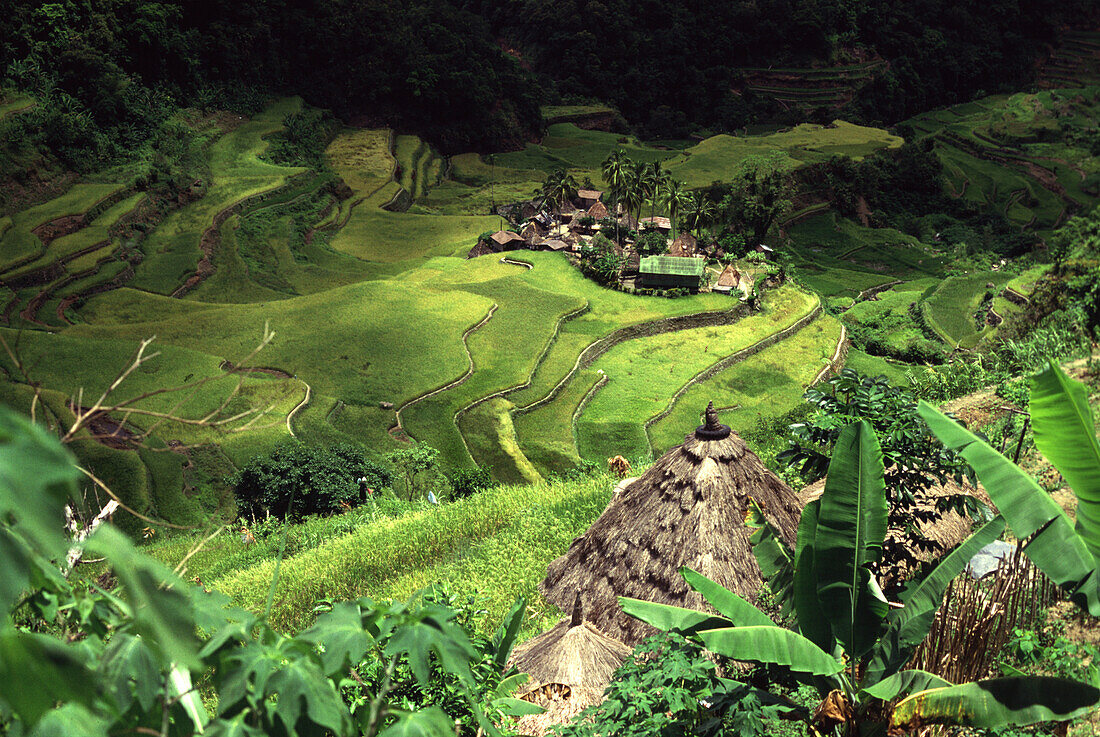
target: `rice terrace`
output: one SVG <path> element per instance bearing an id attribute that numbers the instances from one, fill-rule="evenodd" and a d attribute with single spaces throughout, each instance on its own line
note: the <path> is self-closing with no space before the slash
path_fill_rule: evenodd
<path id="1" fill-rule="evenodd" d="M 0 735 L 630 736 L 1091 735 L 1100 732 L 1100 19 L 1085 0 L 1004 8 L 838 0 L 830 11 L 806 1 L 631 5 L 624 2 L 304 2 L 270 9 L 253 2 L 41 3 L 21 0 L 0 23 L 0 409 Z"/>

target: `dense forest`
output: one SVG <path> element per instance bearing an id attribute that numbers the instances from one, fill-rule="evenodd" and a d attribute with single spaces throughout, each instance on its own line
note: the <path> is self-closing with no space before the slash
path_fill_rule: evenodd
<path id="1" fill-rule="evenodd" d="M 649 136 L 682 136 L 699 129 L 731 130 L 755 122 L 811 117 L 891 124 L 921 110 L 1025 85 L 1063 26 L 1088 16 L 1088 1 L 1006 3 L 876 0 L 643 2 L 589 1 L 418 0 L 411 2 L 320 0 L 275 3 L 250 1 L 70 2 L 21 2 L 0 19 L 0 70 L 8 83 L 52 102 L 27 119 L 25 135 L 39 139 L 74 168 L 108 160 L 150 138 L 177 104 L 254 111 L 265 94 L 290 91 L 345 118 L 414 130 L 446 151 L 514 147 L 538 135 L 539 104 L 608 101 Z M 874 62 L 858 96 L 841 96 L 817 108 L 795 110 L 746 83 L 745 68 L 824 68 Z"/>

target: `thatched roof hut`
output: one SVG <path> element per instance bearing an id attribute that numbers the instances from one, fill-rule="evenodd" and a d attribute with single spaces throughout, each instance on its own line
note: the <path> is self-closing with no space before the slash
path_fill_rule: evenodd
<path id="1" fill-rule="evenodd" d="M 697 239 L 692 234 L 685 232 L 681 232 L 677 237 L 672 244 L 669 251 L 669 255 L 680 257 L 690 257 L 695 255 L 697 244 Z"/>
<path id="2" fill-rule="evenodd" d="M 621 611 L 617 597 L 624 596 L 696 609 L 708 607 L 703 597 L 688 586 L 678 571 L 686 565 L 751 601 L 763 583 L 749 543 L 750 531 L 743 522 L 751 498 L 763 507 L 765 516 L 793 547 L 801 510 L 797 496 L 726 426 L 720 424 L 712 403 L 706 410 L 706 423 L 687 436 L 684 443 L 662 456 L 645 474 L 614 497 L 603 513 L 582 536 L 574 540 L 566 554 L 552 562 L 539 588 L 549 601 L 565 609 L 578 591 L 582 594 L 588 618 L 603 632 L 632 646 L 655 630 Z"/>
<path id="3" fill-rule="evenodd" d="M 532 679 L 522 687 L 519 697 L 547 708 L 545 713 L 522 718 L 518 726 L 521 733 L 539 735 L 546 733 L 550 726 L 567 722 L 585 708 L 601 701 L 603 692 L 617 669 L 632 653 L 632 648 L 602 633 L 583 618 L 580 593 L 575 598 L 572 616 L 561 620 L 554 628 L 516 647 L 509 664 Z"/>
<path id="4" fill-rule="evenodd" d="M 554 251 L 562 251 L 570 249 L 568 244 L 562 240 L 554 238 L 556 239 L 551 239 L 543 240 L 539 245 L 540 249 Z"/>
<path id="5" fill-rule="evenodd" d="M 607 207 L 601 201 L 597 201 L 587 210 L 587 215 L 598 221 L 609 217 L 610 215 Z"/>
<path id="6" fill-rule="evenodd" d="M 469 259 L 485 255 L 490 255 L 498 252 L 486 241 L 480 241 L 467 254 L 466 258 Z"/>
<path id="7" fill-rule="evenodd" d="M 524 243 L 524 239 L 521 235 L 512 231 L 506 231 L 502 230 L 494 233 L 490 236 L 491 240 L 498 245 L 504 250 L 510 250 Z"/>
<path id="8" fill-rule="evenodd" d="M 669 232 L 671 229 L 671 222 L 669 218 L 660 216 L 656 216 L 654 217 L 645 217 L 640 220 L 640 227 L 644 229 L 648 227 L 657 229 L 663 232 Z"/>

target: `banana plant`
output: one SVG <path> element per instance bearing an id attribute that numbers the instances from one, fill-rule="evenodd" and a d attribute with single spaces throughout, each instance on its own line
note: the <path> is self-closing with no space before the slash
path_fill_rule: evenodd
<path id="1" fill-rule="evenodd" d="M 682 569 L 683 578 L 713 606 L 718 615 L 623 597 L 619 600 L 625 612 L 660 629 L 675 630 L 698 639 L 712 652 L 735 659 L 779 666 L 798 679 L 815 686 L 823 700 L 810 721 L 817 734 L 879 735 L 904 733 L 923 724 L 943 723 L 986 728 L 1073 718 L 1100 704 L 1100 690 L 1093 685 L 1046 677 L 1025 676 L 955 685 L 929 672 L 904 668 L 912 653 L 927 634 L 948 583 L 964 570 L 972 555 L 1002 534 L 1005 523 L 999 516 L 986 523 L 948 555 L 925 577 L 911 584 L 902 595 L 900 606 L 889 604 L 878 587 L 873 571 L 886 534 L 886 506 L 882 452 L 870 424 L 863 421 L 845 427 L 837 441 L 823 495 L 804 509 L 794 550 L 790 550 L 767 524 L 754 534 L 754 550 L 776 596 L 796 616 L 797 632 L 776 625 L 752 604 L 695 571 Z"/>
<path id="2" fill-rule="evenodd" d="M 1017 538 L 1026 541 L 1024 549 L 1029 558 L 1050 578 L 1063 588 L 1077 605 L 1094 616 L 1100 616 L 1100 450 L 1085 386 L 1067 376 L 1053 361 L 1030 380 L 1030 416 L 1037 448 L 1063 476 L 1077 497 L 1076 525 L 1049 495 L 1026 473 L 979 438 L 925 402 L 921 402 L 918 411 L 945 446 L 958 452 L 971 466 Z"/>

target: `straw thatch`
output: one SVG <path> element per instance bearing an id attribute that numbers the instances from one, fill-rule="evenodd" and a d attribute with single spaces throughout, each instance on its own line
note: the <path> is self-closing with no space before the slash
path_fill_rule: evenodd
<path id="1" fill-rule="evenodd" d="M 539 245 L 542 250 L 560 251 L 567 250 L 570 246 L 562 240 L 558 239 L 548 239 L 543 241 Z"/>
<path id="2" fill-rule="evenodd" d="M 565 723 L 582 710 L 601 701 L 603 692 L 616 670 L 633 653 L 631 648 L 603 634 L 583 618 L 579 593 L 575 600 L 572 616 L 559 622 L 554 628 L 516 647 L 509 664 L 532 679 L 523 687 L 520 697 L 544 707 L 547 712 L 522 718 L 518 725 L 520 733 L 538 735 L 546 733 L 552 725 Z"/>
<path id="3" fill-rule="evenodd" d="M 608 209 L 604 203 L 600 201 L 596 201 L 587 211 L 587 215 L 598 221 L 609 217 L 610 215 Z"/>
<path id="4" fill-rule="evenodd" d="M 466 257 L 468 259 L 490 254 L 498 253 L 486 242 L 482 241 L 475 245 L 468 253 Z"/>
<path id="5" fill-rule="evenodd" d="M 706 411 L 706 424 L 687 436 L 684 443 L 662 456 L 645 474 L 614 497 L 598 520 L 580 537 L 574 540 L 566 554 L 552 562 L 539 589 L 549 601 L 565 609 L 580 591 L 588 618 L 603 632 L 633 646 L 655 630 L 624 614 L 617 599 L 623 596 L 696 609 L 707 608 L 704 598 L 689 587 L 678 571 L 685 565 L 752 601 L 762 586 L 761 574 L 753 556 L 744 519 L 751 498 L 761 505 L 767 518 L 793 547 L 800 514 L 799 498 L 726 426 L 719 424 L 712 404 Z"/>
<path id="6" fill-rule="evenodd" d="M 660 216 L 654 217 L 645 217 L 640 220 L 640 226 L 643 228 L 652 227 L 662 231 L 671 231 L 671 222 L 669 218 Z"/>
<path id="7" fill-rule="evenodd" d="M 506 231 L 502 230 L 494 233 L 490 236 L 493 241 L 506 249 L 511 245 L 525 242 L 523 237 L 513 231 Z"/>
<path id="8" fill-rule="evenodd" d="M 689 233 L 685 232 L 679 234 L 672 244 L 669 251 L 669 255 L 681 257 L 690 257 L 695 255 L 697 244 L 697 239 Z"/>
<path id="9" fill-rule="evenodd" d="M 942 555 L 944 551 L 949 551 L 968 537 L 972 531 L 973 525 L 971 520 L 955 511 L 941 512 L 938 519 L 931 521 L 918 521 L 915 526 L 922 535 L 942 547 L 941 551 L 929 551 L 916 547 L 910 551 L 918 561 L 927 562 Z M 925 491 L 923 496 L 917 500 L 916 509 L 918 513 L 935 513 L 937 500 L 943 497 L 962 495 L 972 496 L 992 508 L 992 504 L 984 489 L 972 487 L 968 484 L 959 484 L 949 479 L 946 484 L 935 484 Z M 821 497 L 827 480 L 823 478 L 803 488 L 798 495 L 799 500 L 803 506 Z M 887 539 L 902 545 L 903 531 L 892 529 L 887 532 Z"/>

